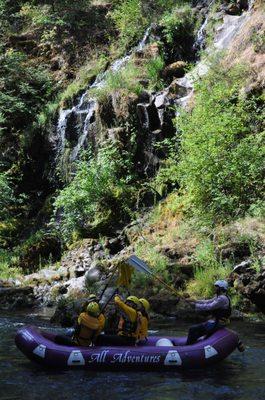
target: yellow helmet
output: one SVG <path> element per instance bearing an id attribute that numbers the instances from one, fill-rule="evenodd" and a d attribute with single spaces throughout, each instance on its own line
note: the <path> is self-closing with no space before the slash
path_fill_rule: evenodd
<path id="1" fill-rule="evenodd" d="M 96 302 L 90 302 L 87 306 L 86 310 L 88 314 L 94 317 L 98 317 L 100 314 L 100 308 L 98 303 Z"/>
<path id="2" fill-rule="evenodd" d="M 141 298 L 140 300 L 139 298 L 139 301 L 144 308 L 147 313 L 150 309 L 150 304 L 145 298 Z"/>
<path id="3" fill-rule="evenodd" d="M 141 305 L 138 298 L 135 296 L 128 296 L 126 300 L 127 301 L 131 302 L 138 307 L 142 306 Z"/>
<path id="4" fill-rule="evenodd" d="M 94 302 L 98 301 L 97 300 L 97 296 L 94 294 L 90 294 L 87 299 L 87 303 Z"/>

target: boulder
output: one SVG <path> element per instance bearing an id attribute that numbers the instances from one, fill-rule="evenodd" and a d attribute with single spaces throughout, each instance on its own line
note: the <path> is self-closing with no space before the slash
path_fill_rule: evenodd
<path id="1" fill-rule="evenodd" d="M 184 61 L 177 61 L 173 63 L 172 63 L 165 67 L 162 73 L 162 75 L 164 78 L 165 79 L 176 78 L 180 78 L 184 76 L 185 74 L 185 68 L 187 67 L 187 63 Z"/>
<path id="2" fill-rule="evenodd" d="M 251 265 L 251 260 L 244 260 L 246 261 L 242 261 L 241 263 L 237 265 L 233 268 L 233 272 L 238 273 L 236 274 L 241 274 L 245 272 L 247 268 Z"/>
<path id="3" fill-rule="evenodd" d="M 122 239 L 119 237 L 115 238 L 110 238 L 106 239 L 105 246 L 106 249 L 108 249 L 111 255 L 115 255 L 116 254 L 123 249 L 124 246 L 123 243 Z"/>
<path id="4" fill-rule="evenodd" d="M 20 308 L 33 307 L 35 303 L 35 300 L 33 288 L 29 286 L 25 286 L 23 287 L 18 287 L 0 288 L 0 309 L 9 309 Z"/>
<path id="5" fill-rule="evenodd" d="M 111 128 L 107 130 L 107 134 L 108 138 L 109 139 L 114 142 L 119 142 L 125 145 L 127 140 L 126 133 L 126 128 L 124 127 L 117 127 L 115 128 Z"/>
<path id="6" fill-rule="evenodd" d="M 100 270 L 99 270 L 96 265 L 92 264 L 91 268 L 85 273 L 85 281 L 87 286 L 88 286 L 92 285 L 100 280 L 101 276 Z"/>
<path id="7" fill-rule="evenodd" d="M 226 11 L 224 12 L 230 15 L 239 15 L 241 14 L 241 10 L 239 5 L 234 3 L 232 3 L 225 7 L 224 11 Z"/>
<path id="8" fill-rule="evenodd" d="M 164 108 L 168 105 L 168 99 L 167 97 L 168 93 L 169 92 L 165 91 L 161 93 L 160 93 L 155 97 L 154 102 L 155 106 L 157 109 Z"/>
<path id="9" fill-rule="evenodd" d="M 186 80 L 182 79 L 174 79 L 168 88 L 168 90 L 169 96 L 173 97 L 175 99 L 181 98 L 188 95 L 193 89 L 192 85 L 187 82 Z"/>
<path id="10" fill-rule="evenodd" d="M 251 303 L 255 305 L 259 311 L 265 312 L 265 273 L 262 267 L 259 272 L 256 269 L 248 267 L 247 264 L 242 263 L 236 266 L 230 276 L 229 280 L 237 291 L 244 297 L 248 299 Z"/>
<path id="11" fill-rule="evenodd" d="M 155 58 L 159 56 L 160 54 L 160 47 L 158 43 L 157 42 L 153 42 L 145 47 L 143 53 L 144 53 L 144 57 L 149 58 Z"/>

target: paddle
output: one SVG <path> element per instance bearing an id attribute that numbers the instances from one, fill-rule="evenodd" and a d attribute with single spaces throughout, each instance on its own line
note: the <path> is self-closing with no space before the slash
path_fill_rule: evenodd
<path id="1" fill-rule="evenodd" d="M 111 281 L 118 268 L 118 265 L 117 265 L 112 272 L 100 296 L 99 295 L 99 299 L 98 301 L 100 302 L 102 300 L 103 296 Z"/>
<path id="2" fill-rule="evenodd" d="M 149 269 L 149 268 L 146 263 L 135 255 L 131 255 L 127 261 L 127 263 L 138 271 L 146 274 L 151 276 L 157 280 L 165 287 L 170 291 L 179 297 L 179 293 L 173 288 L 162 280 L 162 279 Z"/>
<path id="3" fill-rule="evenodd" d="M 117 288 L 112 294 L 105 304 L 103 306 L 101 309 L 101 313 L 103 313 L 110 302 L 113 298 L 118 292 Z"/>

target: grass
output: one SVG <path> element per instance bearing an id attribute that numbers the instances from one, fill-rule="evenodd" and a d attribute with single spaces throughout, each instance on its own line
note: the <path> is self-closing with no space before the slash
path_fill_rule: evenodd
<path id="1" fill-rule="evenodd" d="M 98 74 L 105 69 L 107 62 L 107 57 L 103 54 L 96 54 L 93 58 L 86 63 L 83 67 L 81 67 L 75 80 L 70 84 L 67 87 L 60 97 L 60 101 L 61 105 L 73 99 L 80 91 L 85 89 Z"/>
<path id="2" fill-rule="evenodd" d="M 147 72 L 147 75 L 150 80 L 149 89 L 155 90 L 162 89 L 163 87 L 163 82 L 160 76 L 160 74 L 163 69 L 165 64 L 164 59 L 161 55 L 151 59 L 147 62 L 145 67 Z"/>
<path id="3" fill-rule="evenodd" d="M 18 256 L 11 252 L 6 250 L 0 249 L 0 279 L 4 279 L 15 278 L 21 275 L 22 271 L 18 268 L 12 267 L 12 264 L 16 263 L 18 260 Z"/>
<path id="4" fill-rule="evenodd" d="M 202 298 L 208 298 L 213 296 L 215 292 L 214 289 L 214 282 L 219 279 L 226 279 L 231 271 L 231 270 L 228 266 L 220 265 L 222 264 L 216 265 L 215 264 L 204 268 L 202 267 L 197 267 L 195 270 L 194 279 L 188 282 L 186 290 L 191 296 L 197 298 L 197 297 Z"/>
<path id="5" fill-rule="evenodd" d="M 143 240 L 137 242 L 135 246 L 135 254 L 140 258 L 145 261 L 155 275 L 157 275 L 167 282 L 169 281 L 169 277 L 167 267 L 169 261 L 167 257 L 162 254 L 157 250 L 153 244 Z M 152 287 L 153 293 L 157 293 L 160 290 L 161 286 L 157 281 L 157 280 L 150 276 L 139 272 L 134 272 L 132 279 L 132 290 L 139 290 L 143 291 L 144 289 Z"/>
<path id="6" fill-rule="evenodd" d="M 90 90 L 91 95 L 96 97 L 101 103 L 113 92 L 119 90 L 123 90 L 126 94 L 133 93 L 138 94 L 142 91 L 143 87 L 139 82 L 139 69 L 131 62 L 130 62 L 119 71 L 115 72 L 108 72 L 104 86 Z"/>
<path id="7" fill-rule="evenodd" d="M 162 81 L 160 77 L 160 73 L 164 66 L 164 62 L 163 55 L 158 55 L 157 57 L 149 58 L 143 58 L 140 63 L 137 59 L 131 59 L 126 65 L 116 72 L 110 71 L 107 73 L 105 84 L 101 87 L 93 89 L 90 92 L 91 96 L 94 96 L 101 102 L 105 101 L 112 92 L 121 91 L 126 95 L 133 94 L 139 95 L 143 90 L 144 88 L 141 81 L 145 79 L 148 81 L 148 89 L 151 90 L 157 89 L 162 87 Z"/>

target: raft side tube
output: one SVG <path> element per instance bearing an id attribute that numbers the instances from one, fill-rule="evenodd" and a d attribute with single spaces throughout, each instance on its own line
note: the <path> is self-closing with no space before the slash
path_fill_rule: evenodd
<path id="1" fill-rule="evenodd" d="M 203 368 L 213 364 L 224 359 L 235 350 L 238 344 L 238 337 L 236 333 L 230 330 L 224 328 L 217 331 L 210 337 L 188 346 L 184 344 L 180 345 L 162 346 L 156 346 L 157 342 L 166 339 L 168 343 L 185 343 L 186 338 L 168 337 L 149 337 L 145 345 L 121 347 L 92 346 L 88 347 L 71 346 L 64 346 L 56 344 L 53 340 L 56 335 L 46 332 L 41 332 L 38 328 L 31 326 L 27 326 L 20 329 L 17 333 L 15 340 L 17 346 L 27 358 L 44 366 L 57 369 L 76 368 L 100 369 L 104 368 L 117 370 L 126 368 L 135 369 L 180 369 Z"/>

